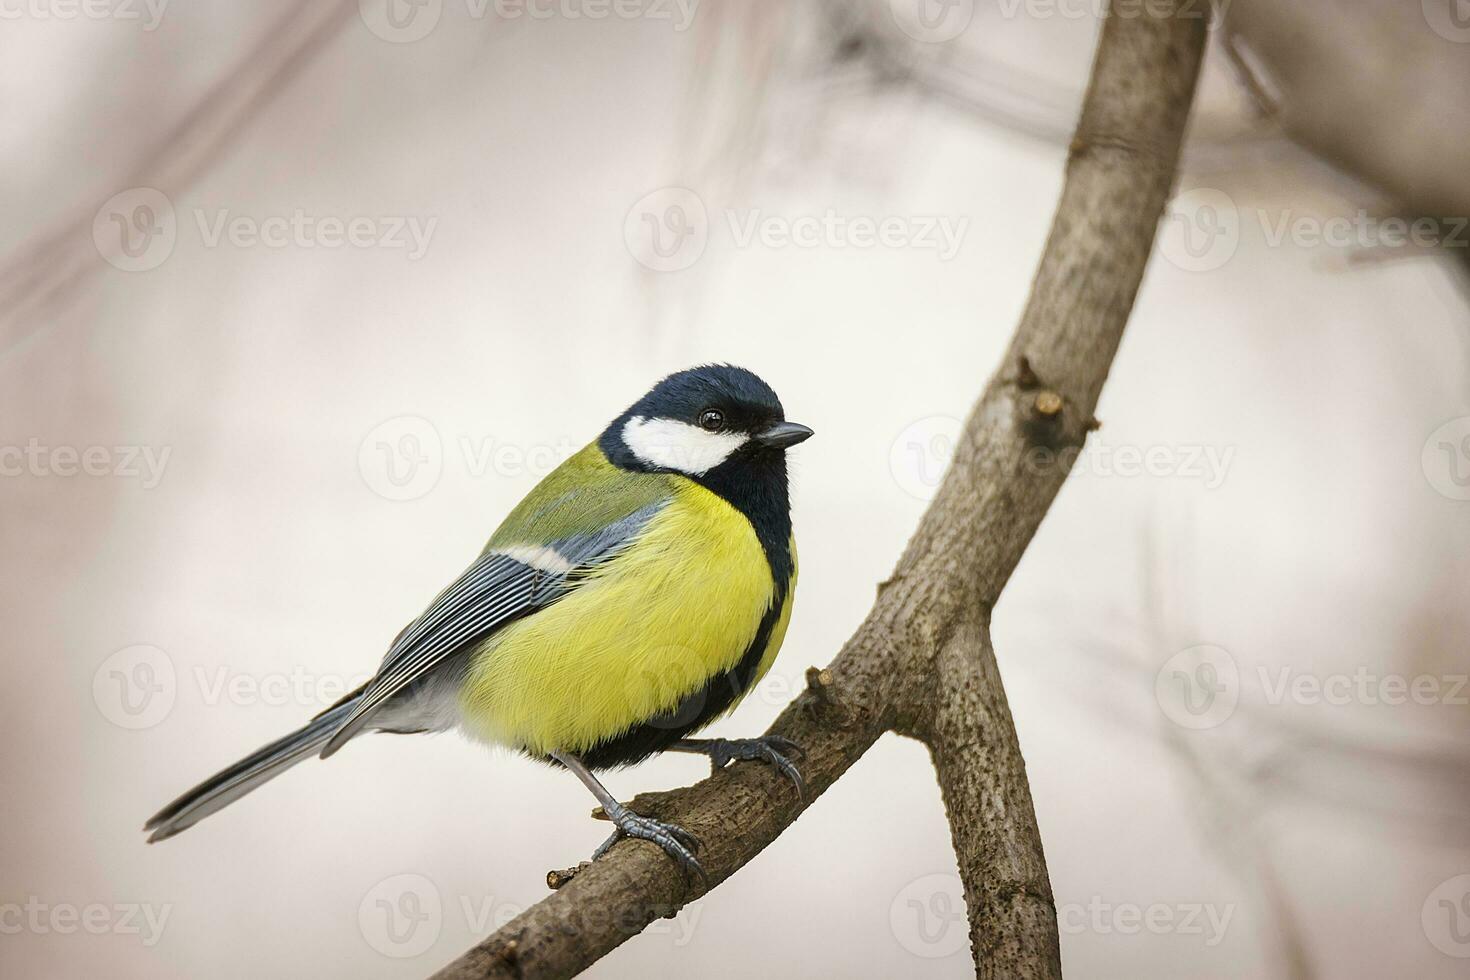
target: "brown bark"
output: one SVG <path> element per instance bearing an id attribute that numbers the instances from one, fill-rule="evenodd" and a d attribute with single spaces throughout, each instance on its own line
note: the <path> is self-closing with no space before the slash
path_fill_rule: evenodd
<path id="1" fill-rule="evenodd" d="M 1152 0 L 1107 19 L 1068 163 L 1067 179 L 1030 299 L 1005 359 L 968 419 L 950 469 L 891 578 L 881 585 L 872 611 L 827 670 L 809 672 L 809 687 L 769 729 L 804 746 L 805 801 L 778 772 L 757 764 L 735 764 L 691 788 L 637 797 L 633 809 L 677 822 L 703 841 L 699 857 L 713 888 L 755 857 L 888 730 L 919 738 L 929 747 L 942 789 L 965 893 L 978 975 L 989 977 L 1060 977 L 1061 969 L 1055 913 L 1025 768 L 989 637 L 990 613 L 1092 427 L 1094 409 L 1136 294 L 1173 178 L 1206 35 L 1200 4 Z M 439 973 L 439 980 L 499 977 L 561 977 L 578 973 L 649 924 L 703 894 L 655 845 L 632 840 L 621 844 Z"/>

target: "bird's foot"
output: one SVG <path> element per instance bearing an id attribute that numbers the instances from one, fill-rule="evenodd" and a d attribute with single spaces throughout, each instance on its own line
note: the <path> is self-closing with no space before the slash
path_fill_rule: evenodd
<path id="1" fill-rule="evenodd" d="M 618 829 L 593 853 L 593 861 L 600 858 L 616 843 L 626 837 L 650 841 L 662 848 L 687 874 L 697 875 L 707 889 L 709 884 L 709 878 L 694 855 L 700 849 L 700 842 L 692 834 L 675 824 L 639 815 L 619 804 L 611 808 L 604 806 L 603 810 Z"/>
<path id="2" fill-rule="evenodd" d="M 793 782 L 800 799 L 805 798 L 805 784 L 801 773 L 790 757 L 803 757 L 804 753 L 795 742 L 780 736 L 770 735 L 747 739 L 714 739 L 691 741 L 687 743 L 692 750 L 708 753 L 713 771 L 718 771 L 733 761 L 763 761 L 775 767 Z"/>

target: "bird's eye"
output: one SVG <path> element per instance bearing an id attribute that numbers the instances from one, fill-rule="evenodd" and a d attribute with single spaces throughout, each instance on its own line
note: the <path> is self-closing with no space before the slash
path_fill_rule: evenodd
<path id="1" fill-rule="evenodd" d="M 711 432 L 719 432 L 725 427 L 725 419 L 723 413 L 716 409 L 705 409 L 699 417 L 699 424 L 702 429 Z"/>

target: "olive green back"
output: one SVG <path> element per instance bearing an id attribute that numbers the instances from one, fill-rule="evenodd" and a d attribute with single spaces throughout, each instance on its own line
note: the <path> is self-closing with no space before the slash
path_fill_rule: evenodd
<path id="1" fill-rule="evenodd" d="M 485 551 L 517 545 L 549 546 L 573 535 L 593 535 L 636 512 L 668 500 L 675 492 L 675 475 L 628 472 L 612 465 L 595 442 L 573 455 L 548 475 L 514 508 L 487 543 Z"/>

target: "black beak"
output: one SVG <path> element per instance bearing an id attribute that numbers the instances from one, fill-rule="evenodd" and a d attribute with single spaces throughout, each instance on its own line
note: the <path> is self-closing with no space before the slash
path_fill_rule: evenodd
<path id="1" fill-rule="evenodd" d="M 753 440 L 763 447 L 783 449 L 803 442 L 814 434 L 811 428 L 797 423 L 783 421 L 772 425 L 754 435 Z"/>

